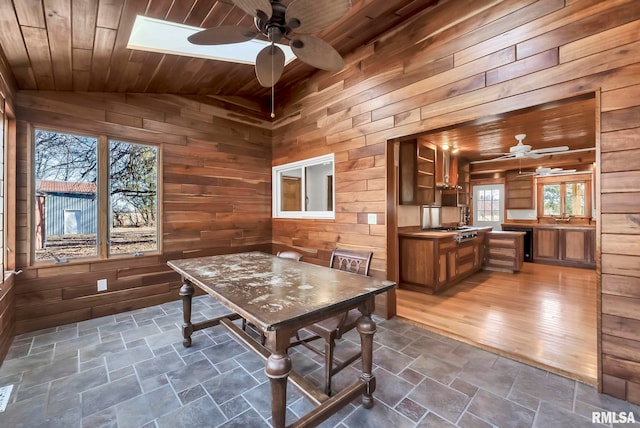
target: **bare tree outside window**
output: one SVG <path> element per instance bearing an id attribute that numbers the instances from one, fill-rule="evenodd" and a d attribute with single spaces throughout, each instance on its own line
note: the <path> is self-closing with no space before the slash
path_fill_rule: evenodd
<path id="1" fill-rule="evenodd" d="M 58 262 L 68 258 L 97 255 L 97 217 L 98 213 L 97 194 L 97 156 L 98 138 L 43 130 L 35 130 L 34 166 L 35 170 L 35 256 L 37 261 L 54 259 Z"/>
<path id="2" fill-rule="evenodd" d="M 111 140 L 110 145 L 110 200 L 111 214 L 110 253 L 124 253 L 157 250 L 156 218 L 157 214 L 157 147 L 134 144 Z"/>
<path id="3" fill-rule="evenodd" d="M 47 260 L 64 261 L 70 258 L 95 256 L 107 253 L 112 254 L 137 253 L 158 250 L 157 231 L 158 148 L 154 146 L 112 140 L 108 142 L 95 136 L 85 136 L 45 130 L 35 130 L 34 166 L 35 184 L 35 261 Z M 100 216 L 108 216 L 109 230 L 100 230 Z M 98 154 L 105 151 L 99 149 L 101 144 L 108 144 L 108 159 L 101 159 Z M 108 182 L 108 194 L 101 195 L 99 183 Z M 108 205 L 110 212 L 100 212 L 99 207 Z M 108 171 L 108 177 L 99 177 L 99 171 Z M 107 203 L 100 204 L 101 198 L 108 198 Z M 98 251 L 99 246 L 104 246 L 104 251 Z"/>

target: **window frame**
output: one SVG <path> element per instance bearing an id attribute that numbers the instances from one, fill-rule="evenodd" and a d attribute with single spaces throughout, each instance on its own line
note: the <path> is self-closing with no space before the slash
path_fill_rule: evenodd
<path id="1" fill-rule="evenodd" d="M 9 236 L 8 233 L 7 191 L 8 171 L 7 164 L 8 142 L 8 137 L 10 125 L 7 110 L 7 102 L 0 93 L 0 142 L 1 146 L 0 161 L 1 161 L 0 190 L 2 193 L 0 199 L 0 215 L 2 218 L 0 244 L 0 283 L 3 283 L 5 278 L 5 271 L 7 271 L 8 257 L 8 252 L 4 250 L 7 245 Z"/>
<path id="2" fill-rule="evenodd" d="M 566 183 L 577 183 L 581 182 L 585 184 L 585 198 L 584 215 L 571 215 L 572 218 L 592 218 L 592 199 L 593 195 L 591 190 L 593 177 L 592 172 L 579 172 L 570 174 L 545 177 L 539 177 L 537 180 L 537 215 L 539 219 L 552 219 L 559 216 L 555 215 L 544 215 L 544 194 L 543 189 L 544 185 L 560 185 L 560 213 L 566 213 Z"/>
<path id="3" fill-rule="evenodd" d="M 335 160 L 334 153 L 315 157 L 272 167 L 272 214 L 273 218 L 308 219 L 335 219 L 335 209 L 336 205 L 335 198 L 336 193 L 335 186 Z M 285 211 L 281 209 L 282 197 L 282 189 L 281 182 L 279 178 L 281 173 L 293 169 L 301 169 L 301 201 L 304 201 L 306 196 L 306 168 L 311 166 L 323 164 L 331 161 L 332 193 L 332 211 L 309 211 L 302 209 L 298 211 Z"/>
<path id="4" fill-rule="evenodd" d="M 496 188 L 486 188 L 484 189 L 477 189 L 478 195 L 476 199 L 478 205 L 476 209 L 476 216 L 478 221 L 489 222 L 499 222 L 501 219 L 501 206 L 503 202 L 503 198 L 500 198 L 500 189 Z M 480 207 L 480 202 L 489 202 L 490 206 L 489 210 Z M 488 212 L 491 218 L 488 220 L 481 220 L 480 217 L 482 213 L 486 214 Z M 497 219 L 493 219 L 493 211 L 497 212 Z M 482 201 L 480 198 L 480 193 L 482 193 L 485 197 Z M 493 197 L 495 192 L 498 192 L 498 197 L 496 198 Z M 485 198 L 488 193 L 490 196 L 489 201 Z M 494 205 L 497 205 L 497 209 L 494 209 Z"/>
<path id="5" fill-rule="evenodd" d="M 29 123 L 28 128 L 28 133 L 30 140 L 28 157 L 30 161 L 29 174 L 28 204 L 29 244 L 29 265 L 83 264 L 90 262 L 137 258 L 147 256 L 157 256 L 162 254 L 162 179 L 163 175 L 162 144 L 156 143 L 144 142 L 134 138 L 124 137 L 102 132 L 93 133 L 73 128 L 65 128 L 38 123 Z M 97 139 L 97 179 L 96 183 L 97 191 L 97 213 L 96 254 L 84 257 L 65 258 L 61 261 L 49 260 L 36 260 L 35 251 L 35 210 L 36 176 L 35 172 L 36 134 L 37 130 L 49 132 L 63 133 L 88 137 Z M 156 249 L 142 252 L 122 253 L 109 253 L 109 246 L 111 211 L 111 199 L 109 193 L 110 179 L 109 174 L 110 142 L 113 140 L 133 144 L 154 147 L 156 151 L 157 170 L 156 175 L 156 211 Z M 108 195 L 103 198 L 99 195 Z"/>

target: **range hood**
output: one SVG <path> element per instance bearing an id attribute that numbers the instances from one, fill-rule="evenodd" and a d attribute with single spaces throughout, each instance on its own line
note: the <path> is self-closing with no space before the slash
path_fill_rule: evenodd
<path id="1" fill-rule="evenodd" d="M 449 175 L 450 169 L 450 152 L 442 150 L 443 158 L 443 162 L 442 160 L 443 170 L 443 182 L 436 184 L 436 189 L 443 190 L 460 190 L 463 188 L 455 183 L 451 183 Z"/>

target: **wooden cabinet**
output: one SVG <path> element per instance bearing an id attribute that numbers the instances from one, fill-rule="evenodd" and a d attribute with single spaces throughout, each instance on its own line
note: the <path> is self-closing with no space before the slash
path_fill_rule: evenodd
<path id="1" fill-rule="evenodd" d="M 459 157 L 458 164 L 458 184 L 461 188 L 459 191 L 458 201 L 459 205 L 463 205 L 468 206 L 471 204 L 471 199 L 470 170 L 470 166 L 469 162 L 465 159 Z"/>
<path id="2" fill-rule="evenodd" d="M 534 230 L 534 261 L 538 262 L 562 265 L 591 268 L 595 267 L 595 228 L 567 227 L 536 227 Z"/>
<path id="3" fill-rule="evenodd" d="M 448 155 L 448 153 L 444 153 L 443 162 L 449 162 L 449 179 L 448 184 L 452 186 L 459 186 L 457 188 L 442 190 L 442 198 L 441 200 L 442 206 L 468 206 L 470 203 L 470 167 L 469 163 L 466 159 Z M 444 179 L 444 173 L 440 172 L 436 172 L 436 183 L 447 183 Z"/>
<path id="4" fill-rule="evenodd" d="M 505 203 L 506 209 L 535 209 L 535 199 L 536 195 L 533 176 L 529 175 L 523 176 L 517 171 L 508 171 L 506 177 L 506 199 Z"/>
<path id="5" fill-rule="evenodd" d="M 399 236 L 400 278 L 399 284 L 400 288 L 431 294 L 437 293 L 449 288 L 458 282 L 481 269 L 484 255 L 484 232 L 474 239 L 458 244 L 451 236 L 443 239 L 414 237 L 410 236 Z"/>
<path id="6" fill-rule="evenodd" d="M 416 205 L 433 204 L 435 201 L 435 148 L 426 145 L 416 140 L 400 142 L 399 159 L 399 174 L 400 178 L 399 183 L 399 203 L 405 205 Z"/>
<path id="7" fill-rule="evenodd" d="M 447 258 L 447 274 L 447 283 L 450 285 L 468 276 L 481 268 L 482 256 L 484 246 L 479 237 L 473 240 L 462 243 L 456 245 L 455 249 L 449 251 Z"/>
<path id="8" fill-rule="evenodd" d="M 485 268 L 491 270 L 512 271 L 512 272 L 521 270 L 524 260 L 524 252 L 523 254 L 525 232 L 490 231 L 486 234 L 485 245 L 486 256 L 485 261 Z"/>
<path id="9" fill-rule="evenodd" d="M 565 262 L 581 266 L 590 267 L 595 267 L 595 229 L 578 229 L 564 228 L 561 233 L 561 259 Z"/>
<path id="10" fill-rule="evenodd" d="M 534 231 L 534 261 L 538 262 L 551 261 L 560 261 L 560 229 L 556 228 L 544 228 L 536 227 Z"/>
<path id="11" fill-rule="evenodd" d="M 437 260 L 437 240 L 433 239 L 425 239 L 406 237 L 400 237 L 399 242 L 400 272 L 400 281 L 405 284 L 406 288 L 433 294 L 438 280 L 436 276 L 437 268 L 438 264 L 433 261 Z"/>

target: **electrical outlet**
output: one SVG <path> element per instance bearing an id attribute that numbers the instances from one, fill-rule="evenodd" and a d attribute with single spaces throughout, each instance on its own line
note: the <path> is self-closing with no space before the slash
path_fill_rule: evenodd
<path id="1" fill-rule="evenodd" d="M 107 290 L 107 279 L 99 279 L 97 282 L 97 290 L 98 292 Z"/>
<path id="2" fill-rule="evenodd" d="M 377 224 L 377 214 L 373 213 L 369 213 L 368 216 L 368 224 Z"/>

